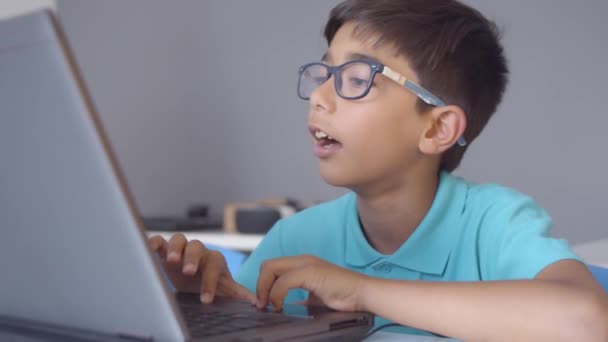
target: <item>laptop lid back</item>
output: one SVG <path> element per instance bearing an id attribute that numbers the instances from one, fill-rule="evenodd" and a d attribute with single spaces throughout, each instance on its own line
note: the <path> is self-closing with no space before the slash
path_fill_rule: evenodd
<path id="1" fill-rule="evenodd" d="M 132 201 L 76 69 L 62 34 L 51 12 L 42 11 L 0 22 L 0 222 L 2 235 L 0 239 L 0 315 L 67 325 L 109 333 L 148 336 L 163 340 L 184 339 L 185 333 L 173 301 L 159 275 L 157 266 L 150 253 Z"/>

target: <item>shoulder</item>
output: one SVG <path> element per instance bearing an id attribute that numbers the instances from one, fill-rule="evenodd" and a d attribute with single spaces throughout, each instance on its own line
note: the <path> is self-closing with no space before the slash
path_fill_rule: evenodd
<path id="1" fill-rule="evenodd" d="M 466 208 L 463 212 L 464 233 L 475 246 L 468 246 L 476 250 L 481 277 L 486 280 L 523 279 L 531 279 L 547 266 L 559 260 L 568 259 L 578 260 L 577 256 L 572 252 L 566 240 L 555 238 L 550 235 L 553 222 L 549 214 L 530 196 L 511 188 L 495 184 L 470 184 L 466 204 Z"/>
<path id="2" fill-rule="evenodd" d="M 472 229 L 479 228 L 479 224 L 488 224 L 494 227 L 501 221 L 510 220 L 513 216 L 521 218 L 540 217 L 548 218 L 549 216 L 533 198 L 514 189 L 494 183 L 475 183 L 444 172 L 441 176 L 439 189 L 436 196 L 436 203 L 441 209 L 439 215 L 452 215 L 449 224 L 454 224 L 454 218 L 464 225 L 464 229 Z"/>
<path id="3" fill-rule="evenodd" d="M 494 183 L 479 183 L 467 182 L 469 196 L 468 201 L 469 203 L 482 202 L 496 203 L 494 202 L 505 203 L 530 199 L 529 196 L 509 187 Z"/>
<path id="4" fill-rule="evenodd" d="M 472 229 L 470 236 L 475 236 L 475 241 L 483 256 L 494 258 L 506 258 L 511 254 L 523 253 L 527 246 L 539 246 L 544 244 L 550 237 L 553 221 L 549 214 L 530 196 L 508 187 L 496 184 L 475 184 L 470 186 L 464 214 L 466 229 Z M 531 254 L 546 252 L 545 247 L 530 251 Z"/>
<path id="5" fill-rule="evenodd" d="M 551 221 L 549 214 L 539 205 L 535 199 L 530 196 L 508 187 L 493 183 L 479 184 L 469 183 L 464 212 L 468 212 L 470 218 L 476 218 L 487 223 L 498 223 L 507 221 L 513 223 L 535 219 L 544 221 L 549 225 Z"/>
<path id="6" fill-rule="evenodd" d="M 500 250 L 500 246 L 509 245 L 515 241 L 522 241 L 550 236 L 553 221 L 549 214 L 530 196 L 509 187 L 493 183 L 477 184 L 458 178 L 459 183 L 466 184 L 466 194 L 460 217 L 460 238 L 470 242 L 466 244 L 470 247 L 474 244 L 475 248 L 488 249 L 488 253 Z"/>

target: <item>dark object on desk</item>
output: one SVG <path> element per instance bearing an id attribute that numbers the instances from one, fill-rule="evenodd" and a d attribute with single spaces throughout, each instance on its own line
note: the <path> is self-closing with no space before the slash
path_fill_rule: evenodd
<path id="1" fill-rule="evenodd" d="M 194 204 L 189 206 L 186 212 L 186 217 L 174 216 L 158 216 L 142 217 L 143 223 L 147 230 L 156 231 L 190 231 L 213 230 L 221 230 L 222 224 L 221 222 L 208 218 L 209 210 L 209 205 L 205 204 Z"/>
<path id="2" fill-rule="evenodd" d="M 277 221 L 294 214 L 305 208 L 299 202 L 290 198 L 282 198 L 278 199 L 267 199 L 241 203 L 235 202 L 225 204 L 224 209 L 223 227 L 226 232 L 231 233 L 260 234 L 266 234 Z"/>
<path id="3" fill-rule="evenodd" d="M 205 218 L 194 218 L 172 217 L 142 217 L 143 223 L 147 230 L 152 231 L 186 231 L 217 230 L 221 230 L 221 222 L 216 221 Z"/>
<path id="4" fill-rule="evenodd" d="M 236 212 L 236 216 L 235 218 L 239 233 L 252 234 L 266 234 L 271 227 L 282 217 L 280 211 L 274 207 L 255 207 L 251 208 L 239 208 Z"/>
<path id="5" fill-rule="evenodd" d="M 189 218 L 208 218 L 209 214 L 209 205 L 205 204 L 195 204 L 188 207 L 186 215 Z"/>

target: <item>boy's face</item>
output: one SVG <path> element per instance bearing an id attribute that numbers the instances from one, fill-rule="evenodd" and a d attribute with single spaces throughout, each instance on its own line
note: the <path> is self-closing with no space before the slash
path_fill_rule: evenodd
<path id="1" fill-rule="evenodd" d="M 334 76 L 314 90 L 310 97 L 309 124 L 315 145 L 315 154 L 320 158 L 320 174 L 330 184 L 361 191 L 384 186 L 394 186 L 398 182 L 405 181 L 404 177 L 417 163 L 422 156 L 418 148 L 418 141 L 428 125 L 428 120 L 416 110 L 417 97 L 402 86 L 378 73 L 367 96 L 357 100 L 347 100 L 338 96 L 334 87 Z M 419 81 L 404 57 L 397 56 L 388 45 L 378 48 L 373 48 L 374 39 L 362 41 L 353 37 L 354 23 L 345 23 L 336 34 L 328 49 L 324 63 L 331 65 L 339 65 L 353 59 L 360 59 L 356 55 L 368 56 L 393 69 L 414 82 Z M 326 141 L 314 138 L 314 132 L 320 130 L 339 142 L 328 146 Z"/>

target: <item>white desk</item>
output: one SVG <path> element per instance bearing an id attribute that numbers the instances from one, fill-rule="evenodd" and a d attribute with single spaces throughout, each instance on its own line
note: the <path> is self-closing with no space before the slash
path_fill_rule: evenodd
<path id="1" fill-rule="evenodd" d="M 184 231 L 180 232 L 176 231 L 147 231 L 148 237 L 159 235 L 168 240 L 173 235 L 177 233 L 183 233 L 189 241 L 190 240 L 195 239 L 200 241 L 204 244 L 209 244 L 231 249 L 240 250 L 240 251 L 249 252 L 253 251 L 265 236 L 262 234 L 235 234 L 219 232 L 192 232 Z"/>
<path id="2" fill-rule="evenodd" d="M 575 253 L 579 256 L 589 264 L 608 268 L 608 239 L 604 239 L 600 240 L 592 241 L 589 242 L 577 244 L 572 247 Z"/>

